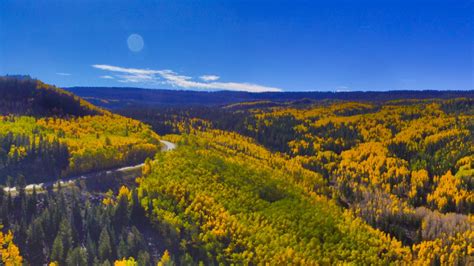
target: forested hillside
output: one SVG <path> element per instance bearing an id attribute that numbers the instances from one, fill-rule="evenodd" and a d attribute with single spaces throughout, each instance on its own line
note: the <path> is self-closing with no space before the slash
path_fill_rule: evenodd
<path id="1" fill-rule="evenodd" d="M 16 114 L 17 115 L 44 116 L 78 116 L 102 114 L 105 112 L 69 92 L 44 83 L 39 80 L 33 79 L 28 76 L 0 76 L 0 115 Z"/>
<path id="2" fill-rule="evenodd" d="M 346 262 L 361 264 L 399 262 L 408 261 L 412 258 L 409 249 L 390 236 L 372 228 L 339 207 L 324 195 L 327 191 L 326 182 L 321 175 L 305 169 L 296 161 L 270 152 L 248 139 L 235 134 L 218 131 L 211 131 L 171 139 L 179 144 L 178 150 L 158 156 L 144 172 L 144 177 L 139 182 L 139 194 L 143 205 L 156 228 L 168 239 L 166 243 L 178 254 L 186 254 L 185 258 L 203 262 L 207 265 L 216 264 L 251 264 L 270 263 L 279 265 L 298 264 L 330 264 Z"/>
<path id="3" fill-rule="evenodd" d="M 274 105 L 267 103 L 240 104 L 218 108 L 173 108 L 140 110 L 135 108 L 121 111 L 121 113 L 150 123 L 157 132 L 191 133 L 216 129 L 236 132 L 250 137 L 274 152 L 280 153 L 320 177 L 320 181 L 311 180 L 312 185 L 319 188 L 326 187 L 318 192 L 331 198 L 341 207 L 364 220 L 368 224 L 385 232 L 399 240 L 412 250 L 412 259 L 424 262 L 447 264 L 465 264 L 473 254 L 474 233 L 472 229 L 474 219 L 472 215 L 474 204 L 473 178 L 474 174 L 474 147 L 473 143 L 474 129 L 474 101 L 470 99 L 437 100 L 406 100 L 383 102 L 298 102 Z M 256 148 L 248 148 L 244 151 L 252 155 Z"/>
<path id="4" fill-rule="evenodd" d="M 0 183 L 14 185 L 18 183 L 36 183 L 99 170 L 141 163 L 148 157 L 152 157 L 160 148 L 158 137 L 149 127 L 138 121 L 110 113 L 95 106 L 68 92 L 29 78 L 20 79 L 9 77 L 0 77 L 0 109 L 3 114 L 0 118 Z"/>
<path id="5" fill-rule="evenodd" d="M 146 266 L 161 258 L 155 249 L 152 258 L 142 233 L 147 227 L 147 221 L 139 204 L 135 190 L 122 189 L 117 201 L 122 202 L 120 197 L 127 197 L 125 205 L 112 203 L 113 192 L 88 191 L 91 187 L 103 188 L 108 182 L 117 183 L 122 179 L 119 173 L 105 179 L 110 171 L 100 171 L 125 166 L 137 165 L 154 156 L 161 148 L 158 136 L 146 125 L 138 121 L 108 112 L 93 105 L 70 93 L 27 77 L 1 77 L 0 82 L 0 111 L 0 196 L 0 252 L 2 265 L 35 265 L 90 265 L 108 265 L 116 260 L 120 263 L 139 263 Z M 87 187 L 83 181 L 74 183 L 67 188 L 62 188 L 60 184 L 37 193 L 36 186 L 28 190 L 25 185 L 57 180 L 91 172 L 104 173 L 98 176 Z M 126 215 L 129 209 L 133 219 Z M 3 184 L 11 187 L 4 190 Z M 166 255 L 162 261 L 167 262 Z"/>

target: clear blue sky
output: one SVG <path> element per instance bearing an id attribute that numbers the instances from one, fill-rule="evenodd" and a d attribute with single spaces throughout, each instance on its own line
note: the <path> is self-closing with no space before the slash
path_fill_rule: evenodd
<path id="1" fill-rule="evenodd" d="M 320 90 L 458 89 L 473 89 L 474 57 L 474 1 L 462 0 L 438 0 L 308 1 L 78 1 L 1 0 L 0 5 L 0 74 L 27 74 L 59 86 L 124 86 L 185 89 L 227 89 L 256 91 L 269 90 L 301 91 Z"/>

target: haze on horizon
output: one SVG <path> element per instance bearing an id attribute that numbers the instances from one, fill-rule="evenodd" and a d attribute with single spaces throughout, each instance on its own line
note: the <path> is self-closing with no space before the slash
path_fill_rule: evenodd
<path id="1" fill-rule="evenodd" d="M 401 0 L 331 1 L 164 1 L 148 2 L 110 1 L 21 1 L 5 0 L 0 3 L 0 74 L 28 74 L 49 83 L 64 87 L 82 86 L 136 87 L 170 89 L 261 91 L 291 91 L 414 90 L 474 90 L 474 48 L 473 1 L 466 0 L 452 1 Z"/>

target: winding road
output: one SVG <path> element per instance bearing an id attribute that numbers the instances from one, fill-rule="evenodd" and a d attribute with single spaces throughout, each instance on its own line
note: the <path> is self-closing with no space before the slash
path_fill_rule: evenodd
<path id="1" fill-rule="evenodd" d="M 25 188 L 26 191 L 36 189 L 38 192 L 45 189 L 58 187 L 59 185 L 64 186 L 70 185 L 76 181 L 80 180 L 84 180 L 90 178 L 95 177 L 102 174 L 108 174 L 133 171 L 140 169 L 145 165 L 143 163 L 136 165 L 123 167 L 115 169 L 99 171 L 91 173 L 73 177 L 67 178 L 57 181 L 53 181 L 36 184 L 28 184 Z M 161 149 L 162 152 L 167 152 L 175 149 L 177 144 L 163 140 L 159 140 L 163 145 Z M 13 196 L 17 191 L 16 187 L 4 187 L 4 191 L 7 193 L 11 193 Z"/>
<path id="2" fill-rule="evenodd" d="M 170 151 L 175 149 L 176 148 L 176 144 L 168 141 L 162 140 L 159 141 L 165 146 L 162 147 L 162 151 Z"/>

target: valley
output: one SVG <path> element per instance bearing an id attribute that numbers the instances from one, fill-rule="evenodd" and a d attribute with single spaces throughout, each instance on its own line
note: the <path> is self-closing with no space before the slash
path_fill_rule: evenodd
<path id="1" fill-rule="evenodd" d="M 33 189 L 37 193 L 44 193 L 51 189 L 56 190 L 60 187 L 64 187 L 73 186 L 78 182 L 91 179 L 96 181 L 100 181 L 100 179 L 105 179 L 109 176 L 113 176 L 113 179 L 117 179 L 117 176 L 127 177 L 133 179 L 140 175 L 143 167 L 145 163 L 141 163 L 137 165 L 127 166 L 115 169 L 109 170 L 105 170 L 86 174 L 78 176 L 62 178 L 61 180 L 35 184 L 26 184 L 24 188 L 26 193 L 33 193 Z M 159 140 L 163 145 L 160 152 L 165 152 L 173 150 L 176 148 L 176 144 L 163 140 Z M 4 193 L 10 194 L 12 196 L 16 196 L 18 192 L 15 187 L 3 187 Z M 50 178 L 44 178 L 46 180 Z"/>
<path id="2" fill-rule="evenodd" d="M 271 101 L 267 100 L 214 105 L 197 105 L 162 106 L 156 103 L 151 106 L 123 105 L 110 110 L 102 109 L 58 88 L 31 79 L 21 80 L 7 77 L 0 79 L 0 92 L 14 100 L 14 91 L 29 90 L 31 109 L 17 109 L 13 100 L 0 106 L 0 179 L 3 185 L 0 191 L 0 219 L 7 262 L 17 265 L 22 261 L 32 265 L 105 265 L 123 263 L 142 265 L 255 264 L 302 265 L 333 264 L 379 265 L 394 264 L 469 264 L 473 253 L 473 159 L 474 101 L 454 93 L 448 98 L 347 101 L 338 99 L 308 99 Z M 76 110 L 50 106 L 64 101 L 36 100 L 35 94 L 42 90 L 77 103 Z"/>

